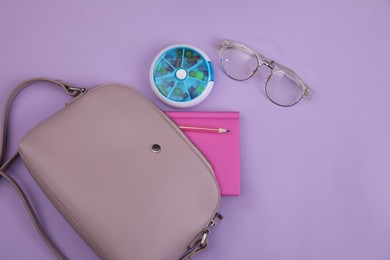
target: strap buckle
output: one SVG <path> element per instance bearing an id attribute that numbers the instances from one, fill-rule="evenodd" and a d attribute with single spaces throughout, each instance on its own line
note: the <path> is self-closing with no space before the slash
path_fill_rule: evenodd
<path id="1" fill-rule="evenodd" d="M 72 85 L 61 80 L 58 80 L 59 84 L 61 84 L 64 88 L 66 92 L 70 95 L 74 97 L 78 96 L 80 94 L 87 92 L 87 89 L 85 88 L 76 87 Z"/>

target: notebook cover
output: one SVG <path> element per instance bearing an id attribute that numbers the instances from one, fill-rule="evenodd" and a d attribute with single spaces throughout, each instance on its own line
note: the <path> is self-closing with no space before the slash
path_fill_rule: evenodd
<path id="1" fill-rule="evenodd" d="M 184 126 L 192 126 L 212 128 L 224 128 L 231 131 L 227 133 L 210 133 L 190 131 L 183 131 L 186 135 L 193 143 L 205 156 L 212 166 L 220 187 L 221 195 L 232 196 L 240 194 L 240 127 L 239 121 L 240 117 L 239 112 L 165 112 L 176 124 Z"/>

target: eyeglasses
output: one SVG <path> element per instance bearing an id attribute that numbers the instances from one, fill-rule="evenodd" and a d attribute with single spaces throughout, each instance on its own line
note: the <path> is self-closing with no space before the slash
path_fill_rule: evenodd
<path id="1" fill-rule="evenodd" d="M 265 92 L 270 101 L 282 107 L 289 107 L 296 104 L 305 97 L 310 99 L 310 88 L 290 69 L 254 51 L 243 44 L 230 40 L 226 40 L 219 46 L 220 52 L 220 63 L 222 71 L 229 77 L 238 81 L 243 81 L 248 79 L 255 75 L 259 68 L 264 65 L 271 70 L 269 75 L 265 83 Z"/>

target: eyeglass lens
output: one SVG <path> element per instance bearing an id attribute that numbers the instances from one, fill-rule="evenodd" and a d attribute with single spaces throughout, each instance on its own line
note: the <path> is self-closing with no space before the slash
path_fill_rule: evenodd
<path id="1" fill-rule="evenodd" d="M 280 105 L 285 106 L 290 106 L 295 104 L 302 98 L 304 94 L 303 89 L 291 76 L 282 71 L 277 71 L 272 73 L 266 84 L 265 90 L 268 97 L 274 102 Z"/>
<path id="2" fill-rule="evenodd" d="M 245 80 L 249 78 L 256 72 L 258 65 L 258 61 L 256 55 L 247 50 L 240 48 L 228 48 L 223 51 L 221 58 L 221 64 L 222 68 L 226 74 L 234 79 L 239 80 Z"/>
<path id="3" fill-rule="evenodd" d="M 250 50 L 240 46 L 235 46 L 224 49 L 221 54 L 221 67 L 225 74 L 236 80 L 244 80 L 248 79 L 255 74 L 259 66 L 259 61 L 255 53 Z M 281 70 L 272 71 L 266 83 L 265 90 L 268 98 L 275 103 L 282 106 L 291 106 L 297 103 L 304 95 L 304 90 L 300 83 L 292 76 Z"/>

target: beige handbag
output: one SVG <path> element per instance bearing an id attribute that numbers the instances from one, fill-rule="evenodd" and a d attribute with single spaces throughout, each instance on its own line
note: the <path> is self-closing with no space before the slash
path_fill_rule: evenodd
<path id="1" fill-rule="evenodd" d="M 220 192 L 212 168 L 206 159 L 173 122 L 157 107 L 135 90 L 120 84 L 107 84 L 89 90 L 75 87 L 61 81 L 44 78 L 36 78 L 20 83 L 11 93 L 6 102 L 3 116 L 0 161 L 1 169 L 0 174 L 14 186 L 23 200 L 38 231 L 46 243 L 60 259 L 67 259 L 51 241 L 43 230 L 24 193 L 11 176 L 5 172 L 15 158 L 20 156 L 36 182 L 62 215 L 95 252 L 101 259 L 160 260 L 188 259 L 207 248 L 207 237 L 212 229 L 222 217 L 217 211 L 220 203 Z M 18 152 L 8 160 L 4 160 L 7 136 L 7 126 L 11 103 L 19 92 L 29 85 L 41 81 L 51 83 L 62 88 L 74 98 L 62 109 L 29 131 L 20 142 Z"/>

